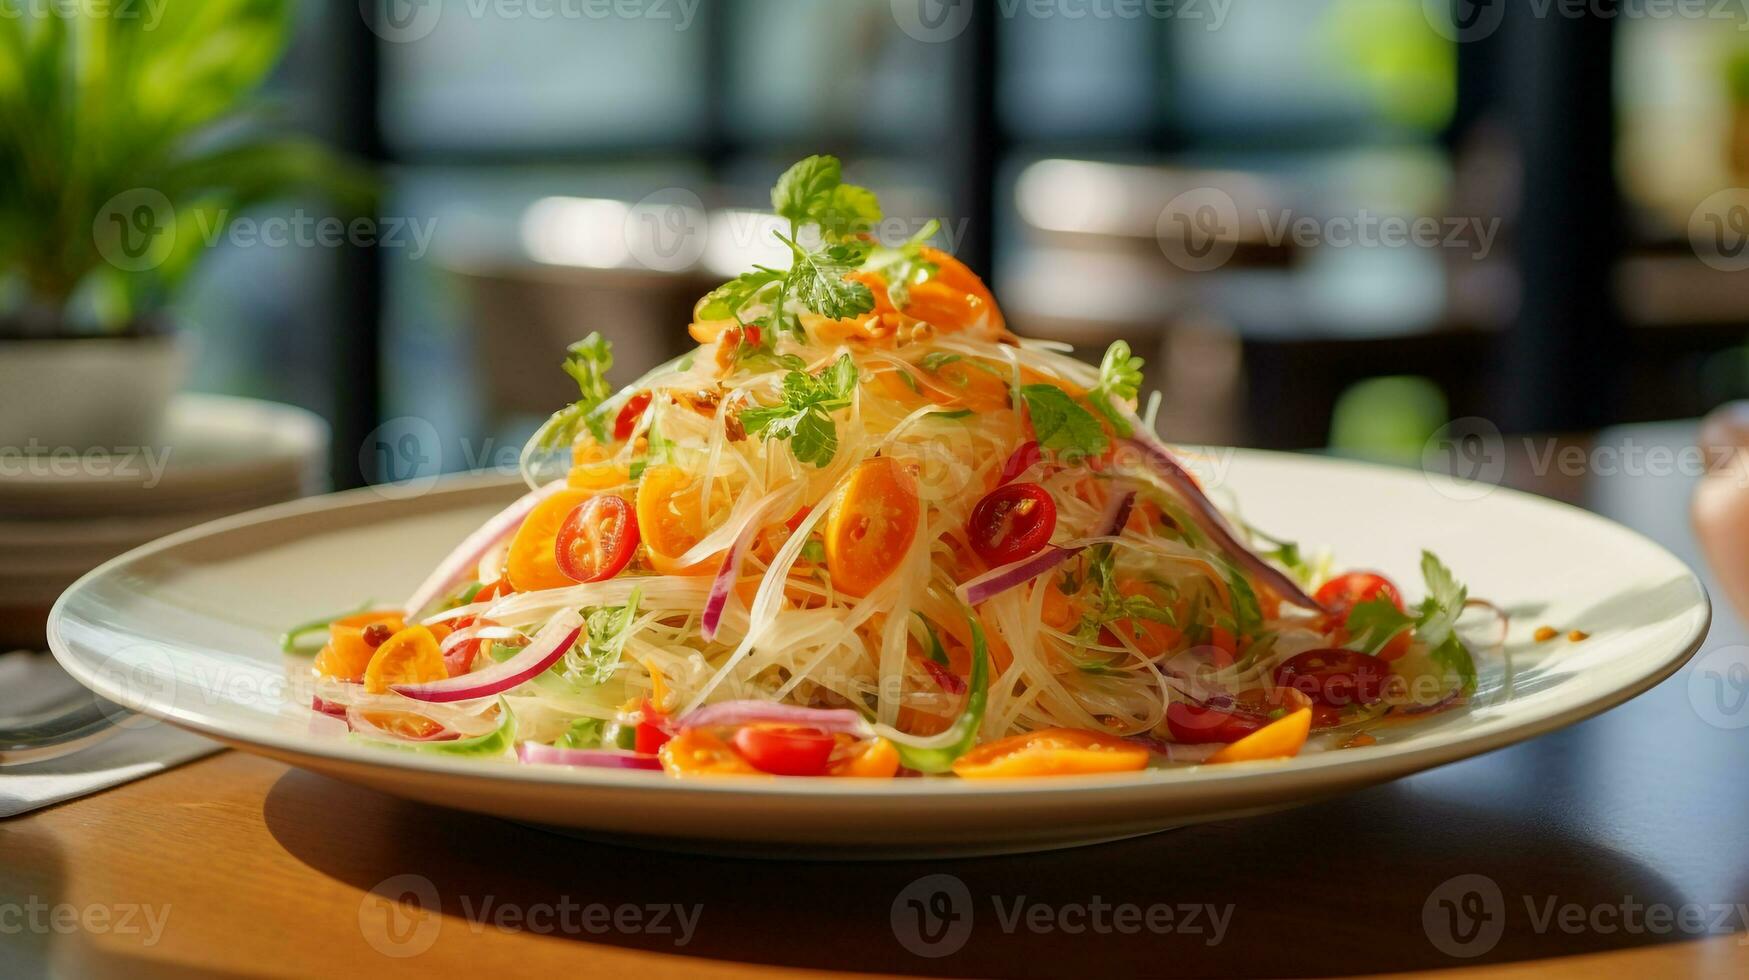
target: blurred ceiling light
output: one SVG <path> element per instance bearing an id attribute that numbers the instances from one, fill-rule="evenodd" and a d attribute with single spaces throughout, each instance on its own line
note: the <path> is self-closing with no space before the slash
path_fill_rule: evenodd
<path id="1" fill-rule="evenodd" d="M 707 240 L 702 263 L 712 273 L 727 278 L 739 275 L 754 265 L 786 267 L 791 260 L 788 249 L 774 237 L 773 231 L 788 231 L 787 224 L 772 214 L 746 210 L 720 210 L 711 213 Z"/>
<path id="2" fill-rule="evenodd" d="M 1116 166 L 1089 162 L 1056 159 L 1037 162 L 1026 167 L 1017 181 L 1017 205 L 1024 219 L 1034 227 L 1054 231 L 1093 233 L 1108 232 L 1115 227 L 1131 224 L 1129 182 Z"/>
<path id="3" fill-rule="evenodd" d="M 541 263 L 596 268 L 614 268 L 626 264 L 630 257 L 626 230 L 630 209 L 627 204 L 616 200 L 561 197 L 549 197 L 537 201 L 528 207 L 521 220 L 521 240 L 530 257 Z"/>

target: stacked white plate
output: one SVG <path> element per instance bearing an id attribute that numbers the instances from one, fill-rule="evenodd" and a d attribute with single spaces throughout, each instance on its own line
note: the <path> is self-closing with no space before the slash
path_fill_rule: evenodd
<path id="1" fill-rule="evenodd" d="M 31 447 L 34 452 L 0 449 L 0 646 L 40 646 L 48 607 L 73 581 L 102 562 L 157 538 L 209 520 L 326 490 L 329 431 L 323 421 L 308 411 L 274 403 L 205 394 L 183 394 L 171 405 L 161 445 L 104 454 L 84 454 Z"/>

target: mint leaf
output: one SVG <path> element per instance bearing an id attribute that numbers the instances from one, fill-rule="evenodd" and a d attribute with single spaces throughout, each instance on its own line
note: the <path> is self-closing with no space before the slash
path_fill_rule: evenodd
<path id="1" fill-rule="evenodd" d="M 876 193 L 856 185 L 840 184 L 830 194 L 825 206 L 814 216 L 824 236 L 831 241 L 842 241 L 869 231 L 882 220 L 883 214 Z"/>
<path id="2" fill-rule="evenodd" d="M 1020 390 L 1041 448 L 1062 452 L 1072 452 L 1089 456 L 1104 454 L 1109 448 L 1109 439 L 1096 418 L 1060 388 L 1049 384 L 1024 385 Z"/>
<path id="3" fill-rule="evenodd" d="M 842 184 L 842 167 L 838 158 L 827 155 L 816 155 L 805 158 L 793 165 L 778 179 L 771 196 L 773 207 L 778 216 L 788 219 L 795 226 L 815 221 L 831 204 L 834 192 Z"/>

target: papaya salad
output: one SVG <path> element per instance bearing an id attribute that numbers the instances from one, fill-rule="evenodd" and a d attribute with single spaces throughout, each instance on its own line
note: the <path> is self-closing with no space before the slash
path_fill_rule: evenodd
<path id="1" fill-rule="evenodd" d="M 498 757 L 532 765 L 650 769 L 681 777 L 1026 777 L 1263 760 L 1368 744 L 1382 725 L 1462 705 L 1478 685 L 1467 610 L 1481 610 L 1504 631 L 1504 616 L 1468 594 L 1438 558 L 1424 554 L 1421 601 L 1377 573 L 1343 572 L 1224 513 L 1138 407 L 1143 362 L 1120 341 L 1095 365 L 1072 358 L 1066 345 L 1015 337 L 983 281 L 955 257 L 930 245 L 934 222 L 908 241 L 886 244 L 868 233 L 883 217 L 875 193 L 844 181 L 838 159 L 815 155 L 784 172 L 771 195 L 787 266 L 757 266 L 701 298 L 688 328 L 698 347 L 616 391 L 608 382 L 612 350 L 598 334 L 571 346 L 564 364 L 581 395 L 544 424 L 522 453 L 528 492 L 465 538 L 403 605 L 308 624 L 287 635 L 288 648 L 319 648 L 309 669 L 313 711 L 344 720 L 345 737 L 400 750 Z"/>

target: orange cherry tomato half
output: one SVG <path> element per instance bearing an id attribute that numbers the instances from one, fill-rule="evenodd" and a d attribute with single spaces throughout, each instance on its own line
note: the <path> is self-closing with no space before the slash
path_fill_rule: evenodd
<path id="1" fill-rule="evenodd" d="M 566 488 L 541 501 L 524 520 L 511 542 L 506 561 L 506 576 L 513 591 L 525 592 L 564 587 L 576 583 L 558 567 L 556 555 L 556 539 L 572 512 L 596 497 L 595 491 Z"/>
<path id="2" fill-rule="evenodd" d="M 990 778 L 1088 774 L 1135 771 L 1146 768 L 1150 752 L 1145 748 L 1112 736 L 1073 729 L 1055 728 L 1009 737 L 976 747 L 954 762 L 953 771 L 962 778 Z"/>
<path id="3" fill-rule="evenodd" d="M 759 775 L 761 770 L 756 769 L 719 736 L 705 729 L 691 729 L 671 738 L 660 747 L 657 754 L 664 770 L 671 775 L 681 777 L 726 775 Z"/>
<path id="4" fill-rule="evenodd" d="M 846 734 L 838 738 L 839 745 L 828 765 L 826 775 L 833 777 L 856 778 L 891 778 L 897 775 L 900 765 L 900 760 L 897 750 L 891 742 L 883 738 L 857 740 Z"/>
<path id="5" fill-rule="evenodd" d="M 862 462 L 850 476 L 844 494 L 834 505 L 827 519 L 825 542 L 828 569 L 835 588 L 852 596 L 863 597 L 887 579 L 899 566 L 919 526 L 921 508 L 913 480 L 897 461 L 889 457 L 875 457 Z"/>
<path id="6" fill-rule="evenodd" d="M 377 694 L 386 693 L 394 684 L 413 683 L 444 679 L 449 675 L 440 650 L 439 640 L 432 631 L 422 626 L 412 626 L 397 632 L 377 647 L 365 672 L 364 681 L 367 692 Z"/>
<path id="7" fill-rule="evenodd" d="M 1057 524 L 1057 508 L 1049 492 L 1034 483 L 1009 483 L 987 494 L 972 510 L 967 527 L 972 549 L 993 566 L 1005 565 L 1021 560 L 1042 550 L 1049 542 Z"/>
<path id="8" fill-rule="evenodd" d="M 1207 760 L 1210 764 L 1290 758 L 1297 755 L 1307 741 L 1311 728 L 1313 711 L 1310 707 L 1293 711 L 1245 737 L 1224 747 Z"/>
<path id="9" fill-rule="evenodd" d="M 601 494 L 574 509 L 558 532 L 555 543 L 555 560 L 560 571 L 569 578 L 582 583 L 602 581 L 614 577 L 630 563 L 639 542 L 638 522 L 632 507 L 621 497 Z"/>
<path id="10" fill-rule="evenodd" d="M 631 435 L 638 421 L 652 402 L 652 395 L 648 392 L 639 392 L 631 397 L 622 408 L 616 418 L 614 429 L 614 437 L 616 441 L 623 442 Z"/>
<path id="11" fill-rule="evenodd" d="M 837 743 L 833 736 L 812 728 L 777 725 L 750 725 L 736 730 L 732 739 L 733 746 L 745 760 L 759 770 L 776 775 L 797 776 L 816 776 L 824 774 Z"/>
<path id="12" fill-rule="evenodd" d="M 699 512 L 699 496 L 702 490 L 685 470 L 673 465 L 664 464 L 648 468 L 641 478 L 636 498 L 636 516 L 641 538 L 650 554 L 652 563 L 661 574 L 715 574 L 721 559 L 707 559 L 692 566 L 682 567 L 672 560 L 682 556 L 709 533 Z"/>

